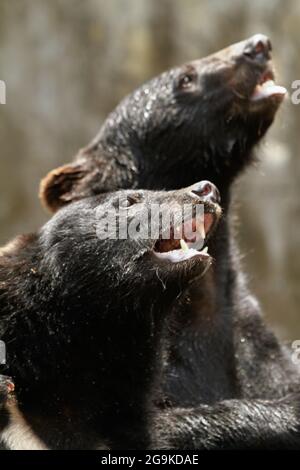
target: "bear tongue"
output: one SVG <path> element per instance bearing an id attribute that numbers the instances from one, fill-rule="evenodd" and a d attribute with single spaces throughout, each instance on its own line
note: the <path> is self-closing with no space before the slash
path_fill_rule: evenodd
<path id="1" fill-rule="evenodd" d="M 257 101 L 268 98 L 274 96 L 281 97 L 283 98 L 287 92 L 286 88 L 285 87 L 276 85 L 273 80 L 268 80 L 261 84 L 257 84 L 251 97 L 251 101 Z"/>
<path id="2" fill-rule="evenodd" d="M 181 243 L 181 249 L 174 250 L 167 252 L 155 252 L 155 255 L 162 260 L 172 263 L 178 263 L 196 257 L 200 257 L 201 259 L 210 258 L 207 247 L 200 251 L 193 248 L 189 248 L 185 243 L 185 242 L 181 240 L 180 245 Z"/>

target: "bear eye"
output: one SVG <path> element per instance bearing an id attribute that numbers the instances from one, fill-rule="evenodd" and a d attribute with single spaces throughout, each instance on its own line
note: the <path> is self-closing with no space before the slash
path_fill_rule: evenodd
<path id="1" fill-rule="evenodd" d="M 188 71 L 190 72 L 186 72 L 179 77 L 178 82 L 178 88 L 182 90 L 187 90 L 191 88 L 194 84 L 196 80 L 196 72 L 194 71 Z"/>
<path id="2" fill-rule="evenodd" d="M 140 198 L 138 196 L 134 195 L 128 195 L 127 197 L 119 201 L 119 206 L 123 208 L 125 208 L 130 207 L 139 202 Z"/>

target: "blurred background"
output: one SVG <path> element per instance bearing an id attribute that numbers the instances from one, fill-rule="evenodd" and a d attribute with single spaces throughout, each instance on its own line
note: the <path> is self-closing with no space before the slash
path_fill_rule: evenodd
<path id="1" fill-rule="evenodd" d="M 206 55 L 258 32 L 269 35 L 272 40 L 279 84 L 286 86 L 292 93 L 291 83 L 300 77 L 300 2 L 296 0 L 250 0 L 202 0 L 84 0 L 0 0 L 0 79 L 7 83 L 7 105 L 0 105 L 0 245 L 19 232 L 34 231 L 47 217 L 37 198 L 39 180 L 51 169 L 70 160 L 79 148 L 87 144 L 95 135 L 106 116 L 123 96 L 148 79 L 171 66 Z M 243 264 L 249 276 L 250 285 L 261 301 L 268 319 L 283 339 L 289 341 L 300 338 L 300 243 L 300 151 L 298 147 L 300 132 L 300 103 L 297 107 L 287 98 L 266 140 L 259 149 L 261 163 L 249 171 L 238 183 L 237 210 L 239 214 L 239 238 L 243 256 Z"/>

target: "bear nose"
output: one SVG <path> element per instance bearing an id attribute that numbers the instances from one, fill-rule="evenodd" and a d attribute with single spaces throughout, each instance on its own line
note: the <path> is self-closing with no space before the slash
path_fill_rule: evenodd
<path id="1" fill-rule="evenodd" d="M 219 191 L 215 185 L 208 181 L 204 180 L 197 183 L 190 187 L 190 191 L 195 194 L 200 198 L 210 202 L 216 203 L 220 203 L 220 199 L 221 200 Z"/>
<path id="2" fill-rule="evenodd" d="M 243 52 L 244 56 L 252 59 L 258 62 L 263 62 L 270 59 L 271 57 L 270 53 L 272 49 L 271 43 L 268 37 L 262 34 L 256 34 L 249 39 L 245 41 L 245 46 Z"/>

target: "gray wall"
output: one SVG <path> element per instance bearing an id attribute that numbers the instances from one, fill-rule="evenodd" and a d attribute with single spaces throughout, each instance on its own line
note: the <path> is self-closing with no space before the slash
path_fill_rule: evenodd
<path id="1" fill-rule="evenodd" d="M 272 39 L 280 83 L 291 89 L 291 81 L 300 78 L 300 5 L 299 1 L 253 0 L 249 2 L 241 0 L 151 0 L 0 0 L 0 78 L 7 83 L 7 105 L 0 105 L 0 244 L 17 233 L 35 229 L 47 216 L 40 207 L 37 195 L 39 180 L 52 168 L 67 161 L 93 137 L 107 114 L 125 94 L 150 77 L 170 66 L 205 55 L 257 32 L 267 33 Z M 290 340 L 300 338 L 299 288 L 300 262 L 299 244 L 300 220 L 299 192 L 300 168 L 298 146 L 300 127 L 300 106 L 295 106 L 287 99 L 268 137 L 259 150 L 261 164 L 248 171 L 239 184 L 237 202 L 239 238 L 243 251 L 243 262 L 253 288 L 263 303 L 268 318 L 283 338 Z"/>

